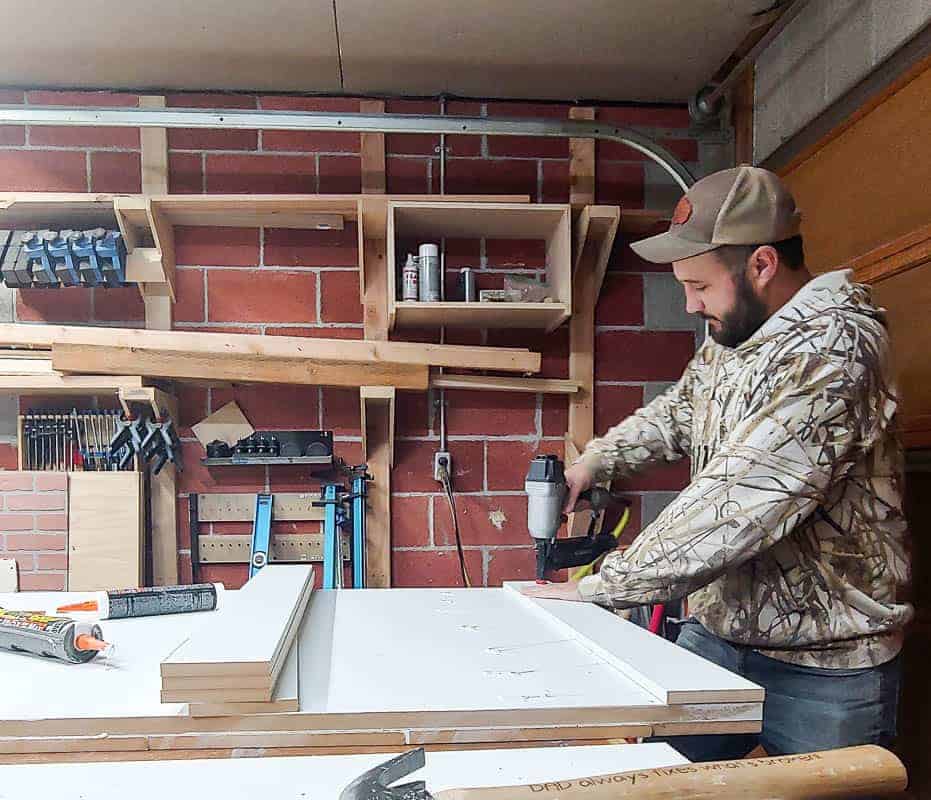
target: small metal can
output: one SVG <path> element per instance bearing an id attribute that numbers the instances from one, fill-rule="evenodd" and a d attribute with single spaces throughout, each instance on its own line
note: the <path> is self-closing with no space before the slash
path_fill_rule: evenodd
<path id="1" fill-rule="evenodd" d="M 419 248 L 419 299 L 423 302 L 438 302 L 441 298 L 439 249 L 437 244 L 421 244 Z"/>
<path id="2" fill-rule="evenodd" d="M 402 271 L 402 301 L 417 301 L 419 298 L 419 269 L 418 260 L 412 255 L 408 253 L 407 260 Z"/>
<path id="3" fill-rule="evenodd" d="M 469 267 L 460 268 L 460 277 L 459 281 L 461 288 L 463 300 L 466 302 L 476 302 L 476 289 L 475 274 L 473 269 Z"/>

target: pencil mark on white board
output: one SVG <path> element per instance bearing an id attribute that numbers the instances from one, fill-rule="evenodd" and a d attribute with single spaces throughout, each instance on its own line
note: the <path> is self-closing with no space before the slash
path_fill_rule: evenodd
<path id="1" fill-rule="evenodd" d="M 511 678 L 526 679 L 537 672 L 537 670 L 531 669 L 525 670 L 483 670 L 482 677 L 491 678 Z"/>
<path id="2" fill-rule="evenodd" d="M 486 648 L 485 652 L 492 655 L 502 655 L 526 649 L 551 645 L 569 643 L 571 639 L 555 640 L 531 643 L 507 647 L 505 646 L 497 646 Z"/>

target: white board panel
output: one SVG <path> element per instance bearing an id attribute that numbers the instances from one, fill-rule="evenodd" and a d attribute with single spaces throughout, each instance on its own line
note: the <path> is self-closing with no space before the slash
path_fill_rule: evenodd
<path id="1" fill-rule="evenodd" d="M 589 603 L 537 599 L 525 596 L 519 591 L 524 582 L 507 582 L 503 588 L 524 604 L 547 617 L 569 636 L 604 659 L 667 704 L 718 702 L 763 702 L 764 690 L 759 686 L 640 627 Z"/>
<path id="2" fill-rule="evenodd" d="M 42 797 L 69 800 L 162 800 L 166 797 L 188 800 L 209 796 L 232 800 L 335 800 L 346 785 L 364 772 L 392 757 L 392 753 L 338 756 L 307 756 L 280 758 L 204 759 L 163 762 L 125 762 L 0 766 L 0 782 L 4 800 L 34 800 Z M 426 754 L 426 767 L 404 780 L 425 780 L 430 792 L 463 787 L 486 787 L 539 783 L 623 771 L 687 764 L 687 760 L 668 745 L 654 744 L 432 752 Z"/>
<path id="3" fill-rule="evenodd" d="M 663 702 L 623 676 L 607 660 L 589 650 L 545 617 L 532 613 L 509 592 L 499 589 L 390 589 L 373 589 L 336 592 L 314 592 L 308 612 L 308 629 L 312 634 L 302 640 L 301 710 L 306 713 L 470 711 L 519 709 L 660 706 Z"/>
<path id="4" fill-rule="evenodd" d="M 269 565 L 263 569 L 238 592 L 222 604 L 209 625 L 202 628 L 181 645 L 162 662 L 161 675 L 177 677 L 208 675 L 268 675 L 275 679 L 295 630 L 300 623 L 313 582 L 313 569 L 308 565 Z"/>

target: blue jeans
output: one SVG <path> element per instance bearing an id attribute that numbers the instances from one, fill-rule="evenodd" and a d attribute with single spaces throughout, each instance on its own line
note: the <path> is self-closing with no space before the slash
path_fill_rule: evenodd
<path id="1" fill-rule="evenodd" d="M 895 737 L 900 675 L 900 657 L 877 667 L 856 669 L 826 669 L 798 666 L 764 656 L 747 647 L 736 645 L 716 637 L 698 623 L 690 620 L 683 624 L 677 644 L 765 688 L 762 734 L 676 736 L 662 739 L 694 762 L 742 758 L 759 744 L 771 755 L 795 754 L 863 744 L 876 744 L 890 748 Z"/>

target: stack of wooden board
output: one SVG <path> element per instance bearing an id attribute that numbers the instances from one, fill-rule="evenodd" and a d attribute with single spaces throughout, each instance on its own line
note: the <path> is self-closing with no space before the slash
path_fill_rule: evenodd
<path id="1" fill-rule="evenodd" d="M 186 638 L 160 665 L 162 702 L 192 704 L 192 715 L 215 715 L 298 710 L 298 647 L 292 647 L 309 601 L 313 586 L 313 569 L 306 565 L 276 565 L 265 567 L 238 592 L 225 595 L 219 610 L 209 621 Z"/>

